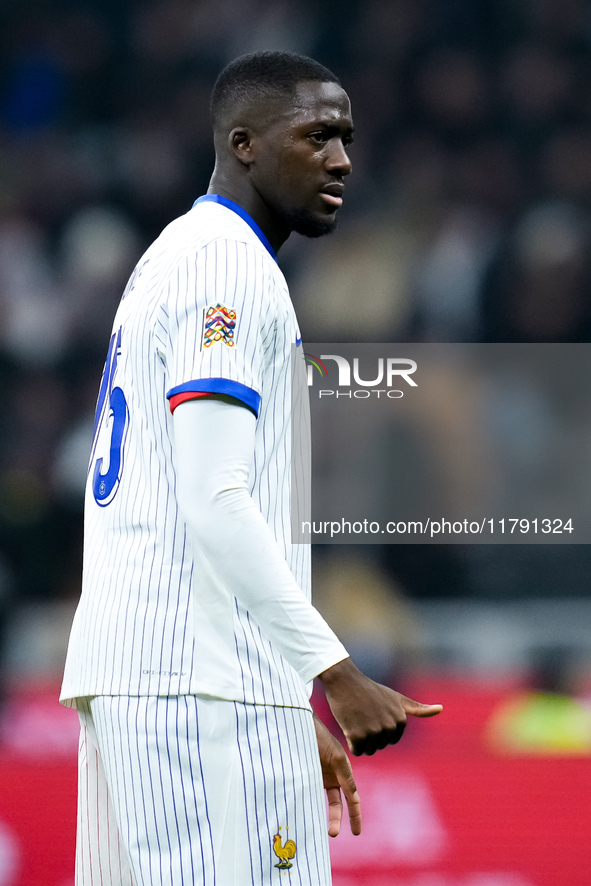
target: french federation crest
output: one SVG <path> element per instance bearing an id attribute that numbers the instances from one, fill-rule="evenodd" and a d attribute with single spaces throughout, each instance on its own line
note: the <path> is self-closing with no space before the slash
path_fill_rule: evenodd
<path id="1" fill-rule="evenodd" d="M 237 319 L 237 311 L 233 308 L 227 307 L 219 303 L 205 310 L 203 338 L 202 343 L 203 347 L 208 348 L 218 343 L 231 347 L 235 347 L 235 330 Z"/>
<path id="2" fill-rule="evenodd" d="M 295 857 L 297 849 L 295 841 L 288 838 L 282 846 L 282 840 L 280 832 L 282 828 L 278 827 L 278 833 L 273 836 L 273 851 L 280 861 L 274 866 L 281 871 L 289 871 L 293 866 L 290 860 Z"/>

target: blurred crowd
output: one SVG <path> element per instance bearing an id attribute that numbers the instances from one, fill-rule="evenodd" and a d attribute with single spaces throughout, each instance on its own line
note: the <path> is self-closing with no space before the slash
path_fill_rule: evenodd
<path id="1" fill-rule="evenodd" d="M 208 109 L 209 92 L 219 70 L 236 55 L 259 49 L 288 49 L 312 55 L 335 70 L 351 97 L 357 132 L 351 152 L 354 167 L 338 236 L 308 244 L 295 237 L 283 249 L 282 263 L 290 281 L 305 341 L 586 342 L 591 330 L 591 10 L 588 0 L 353 0 L 321 3 L 299 0 L 4 0 L 0 6 L 0 442 L 0 623 L 30 601 L 73 601 L 78 593 L 81 555 L 81 507 L 96 394 L 114 312 L 127 278 L 145 246 L 206 189 L 213 160 Z M 462 550 L 397 546 L 384 553 L 382 561 L 410 594 L 473 593 Z M 587 553 L 561 551 L 553 561 L 556 575 L 572 574 L 571 589 L 577 593 L 589 564 Z M 548 575 L 548 554 L 538 552 L 528 563 L 528 589 L 535 590 L 535 575 Z M 472 548 L 471 562 L 490 564 L 493 553 Z"/>

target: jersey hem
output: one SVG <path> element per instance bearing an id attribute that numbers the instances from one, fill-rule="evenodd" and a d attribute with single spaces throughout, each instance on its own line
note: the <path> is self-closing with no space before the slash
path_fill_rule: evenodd
<path id="1" fill-rule="evenodd" d="M 60 697 L 59 702 L 64 707 L 76 710 L 89 699 L 99 696 L 112 697 L 177 697 L 188 695 L 217 700 L 232 703 L 237 703 L 258 706 L 288 708 L 293 709 L 314 711 L 309 702 L 299 704 L 291 701 L 252 699 L 235 696 L 224 696 L 213 693 L 192 691 L 192 692 L 149 692 L 144 693 L 140 692 L 135 693 L 129 692 L 107 692 L 97 691 L 91 693 L 65 697 Z"/>

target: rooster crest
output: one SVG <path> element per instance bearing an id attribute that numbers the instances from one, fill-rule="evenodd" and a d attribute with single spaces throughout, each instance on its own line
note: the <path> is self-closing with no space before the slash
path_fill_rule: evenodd
<path id="1" fill-rule="evenodd" d="M 274 835 L 273 842 L 273 849 L 275 854 L 279 859 L 279 863 L 274 866 L 281 870 L 287 870 L 293 867 L 290 861 L 295 856 L 297 847 L 295 841 L 287 838 L 283 846 L 280 833 L 281 829 L 279 826 L 278 833 Z"/>

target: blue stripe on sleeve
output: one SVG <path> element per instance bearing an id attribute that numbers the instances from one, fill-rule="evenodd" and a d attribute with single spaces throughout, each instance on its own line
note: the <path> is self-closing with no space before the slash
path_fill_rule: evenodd
<path id="1" fill-rule="evenodd" d="M 224 378 L 203 378 L 189 381 L 175 387 L 166 393 L 167 400 L 178 394 L 189 392 L 214 393 L 229 395 L 241 401 L 252 410 L 258 418 L 261 399 L 260 395 L 251 388 L 238 382 Z"/>

